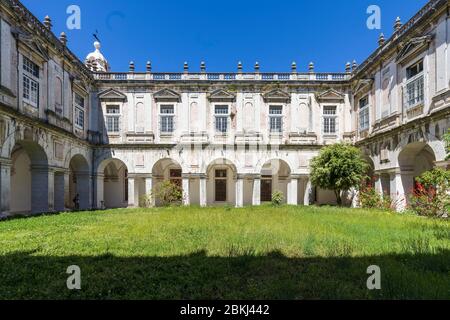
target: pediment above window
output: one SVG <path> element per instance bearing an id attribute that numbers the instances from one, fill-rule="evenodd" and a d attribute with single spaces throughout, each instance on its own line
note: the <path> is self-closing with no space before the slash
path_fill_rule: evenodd
<path id="1" fill-rule="evenodd" d="M 345 94 L 333 89 L 329 89 L 317 95 L 317 100 L 320 101 L 343 101 L 345 98 Z"/>
<path id="2" fill-rule="evenodd" d="M 235 100 L 236 96 L 235 94 L 229 92 L 222 89 L 218 89 L 220 90 L 216 90 L 209 94 L 208 99 L 211 101 L 230 101 L 230 102 Z"/>
<path id="3" fill-rule="evenodd" d="M 361 79 L 357 81 L 353 88 L 354 95 L 357 95 L 361 93 L 365 93 L 369 91 L 370 90 L 373 83 L 373 79 Z"/>
<path id="4" fill-rule="evenodd" d="M 396 58 L 397 63 L 398 62 L 402 62 L 403 61 L 412 55 L 419 52 L 421 50 L 425 49 L 431 41 L 433 36 L 429 35 L 413 38 L 407 42 L 405 46 L 401 49 Z"/>
<path id="5" fill-rule="evenodd" d="M 100 93 L 99 94 L 99 99 L 102 100 L 126 101 L 127 100 L 127 96 L 124 94 L 114 89 L 109 89 Z"/>
<path id="6" fill-rule="evenodd" d="M 291 98 L 290 94 L 279 89 L 276 89 L 265 93 L 262 95 L 265 101 L 268 102 L 286 102 L 286 103 L 290 102 Z"/>
<path id="7" fill-rule="evenodd" d="M 42 42 L 36 37 L 26 32 L 19 28 L 13 28 L 12 32 L 18 41 L 21 42 L 27 46 L 32 49 L 32 51 L 38 54 L 43 60 L 48 61 L 50 60 L 47 50 L 42 44 Z"/>
<path id="8" fill-rule="evenodd" d="M 178 93 L 170 89 L 166 88 L 163 89 L 158 91 L 153 94 L 155 101 L 167 101 L 180 102 L 181 100 L 181 95 Z"/>

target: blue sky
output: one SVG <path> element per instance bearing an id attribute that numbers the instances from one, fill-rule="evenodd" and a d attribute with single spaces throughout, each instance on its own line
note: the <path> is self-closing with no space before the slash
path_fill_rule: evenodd
<path id="1" fill-rule="evenodd" d="M 54 31 L 58 36 L 62 30 L 68 35 L 70 49 L 82 59 L 93 50 L 93 33 L 97 31 L 102 43 L 102 52 L 109 61 L 113 71 L 127 71 L 129 61 L 134 60 L 137 71 L 144 71 L 146 60 L 152 61 L 154 72 L 182 72 L 184 61 L 189 61 L 190 71 L 198 71 L 201 60 L 206 62 L 207 70 L 213 72 L 235 72 L 238 61 L 242 61 L 245 71 L 252 71 L 255 61 L 259 62 L 263 72 L 289 71 L 291 62 L 296 60 L 299 72 L 306 71 L 309 61 L 315 62 L 317 72 L 339 72 L 344 70 L 346 62 L 356 59 L 359 64 L 376 48 L 378 36 L 382 31 L 388 38 L 392 33 L 395 18 L 399 15 L 404 23 L 428 1 L 424 0 L 298 0 L 294 1 L 238 0 L 217 1 L 211 0 L 46 0 L 21 0 L 41 21 L 48 14 L 52 19 Z M 67 7 L 73 3 L 81 8 L 81 30 L 67 30 Z M 381 9 L 381 30 L 369 30 L 365 23 L 369 16 L 366 12 L 369 5 L 378 5 Z"/>

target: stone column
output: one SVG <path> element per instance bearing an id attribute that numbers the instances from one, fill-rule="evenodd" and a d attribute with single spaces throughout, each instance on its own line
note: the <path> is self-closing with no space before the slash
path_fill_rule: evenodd
<path id="1" fill-rule="evenodd" d="M 312 196 L 313 189 L 311 181 L 308 176 L 305 179 L 305 187 L 303 203 L 305 206 L 309 206 L 311 204 Z"/>
<path id="2" fill-rule="evenodd" d="M 132 177 L 128 176 L 128 207 L 134 207 L 136 206 L 135 199 L 135 180 L 134 176 Z"/>
<path id="3" fill-rule="evenodd" d="M 0 164 L 0 215 L 8 215 L 10 212 L 10 189 L 11 185 L 10 181 L 11 177 L 11 161 L 2 161 Z"/>
<path id="4" fill-rule="evenodd" d="M 62 171 L 58 172 L 54 172 L 54 210 L 58 212 L 64 211 L 65 210 L 64 201 L 65 194 L 64 183 L 64 173 L 65 172 Z"/>
<path id="5" fill-rule="evenodd" d="M 183 176 L 182 178 L 182 182 L 183 200 L 183 205 L 188 206 L 190 205 L 190 199 L 189 180 L 189 176 Z"/>
<path id="6" fill-rule="evenodd" d="M 155 203 L 152 192 L 153 186 L 153 180 L 152 176 L 149 176 L 145 177 L 145 195 L 147 196 L 151 196 L 150 202 L 150 206 L 152 207 L 156 204 Z"/>
<path id="7" fill-rule="evenodd" d="M 298 203 L 298 177 L 296 176 L 291 176 L 287 186 L 287 204 L 290 205 L 297 205 Z"/>
<path id="8" fill-rule="evenodd" d="M 359 190 L 355 189 L 357 188 L 352 188 L 350 189 L 351 201 L 351 206 L 352 208 L 356 208 L 359 207 Z"/>
<path id="9" fill-rule="evenodd" d="M 68 170 L 67 169 L 64 173 L 64 209 L 69 208 L 71 207 L 72 203 L 72 199 L 70 199 L 70 171 Z"/>
<path id="10" fill-rule="evenodd" d="M 49 169 L 47 165 L 32 165 L 30 169 L 31 173 L 31 213 L 36 213 L 49 212 L 53 210 L 53 203 L 54 175 L 53 171 Z"/>
<path id="11" fill-rule="evenodd" d="M 199 192 L 200 200 L 200 206 L 202 207 L 206 207 L 207 205 L 207 199 L 206 180 L 207 178 L 205 174 L 204 176 L 200 176 Z"/>
<path id="12" fill-rule="evenodd" d="M 95 190 L 96 188 L 95 195 L 95 200 L 96 208 L 99 209 L 104 209 L 104 174 L 102 173 L 98 173 L 94 176 L 95 182 Z"/>
<path id="13" fill-rule="evenodd" d="M 55 208 L 54 199 L 55 201 L 55 191 L 54 189 L 55 173 L 53 169 L 48 168 L 47 172 L 48 182 L 48 195 L 47 193 L 48 199 L 48 210 L 44 210 L 40 212 L 44 212 L 47 211 L 49 212 L 53 212 Z M 32 190 L 32 192 L 34 191 L 36 190 Z M 34 176 L 32 179 L 33 180 Z"/>
<path id="14" fill-rule="evenodd" d="M 252 206 L 259 206 L 261 203 L 261 177 L 259 176 L 255 176 L 253 182 Z"/>
<path id="15" fill-rule="evenodd" d="M 235 183 L 235 188 L 236 196 L 235 194 L 236 207 L 239 208 L 243 207 L 243 203 L 244 181 L 243 176 L 239 175 L 238 175 L 236 180 Z"/>
<path id="16" fill-rule="evenodd" d="M 76 191 L 79 196 L 79 205 L 80 209 L 84 210 L 89 209 L 90 205 L 89 206 L 90 201 L 89 199 L 91 191 L 90 193 L 91 186 L 90 188 L 91 179 L 90 174 L 87 172 L 79 172 L 81 173 L 76 173 L 77 179 L 77 189 Z"/>
<path id="17" fill-rule="evenodd" d="M 401 171 L 399 170 L 398 170 L 390 174 L 390 180 L 391 200 L 395 202 L 394 203 L 396 210 L 400 212 L 406 209 L 406 200 L 405 191 L 403 183 Z"/>
<path id="18" fill-rule="evenodd" d="M 381 195 L 383 195 L 383 191 L 381 175 L 379 174 L 378 173 L 375 177 L 375 191 Z"/>

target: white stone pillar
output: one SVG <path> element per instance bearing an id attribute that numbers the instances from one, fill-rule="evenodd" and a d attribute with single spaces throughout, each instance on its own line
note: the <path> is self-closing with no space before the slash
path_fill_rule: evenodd
<path id="1" fill-rule="evenodd" d="M 383 195 L 384 190 L 383 192 L 382 180 L 381 175 L 376 175 L 375 185 L 374 188 L 375 186 L 375 191 L 381 195 Z"/>
<path id="2" fill-rule="evenodd" d="M 128 207 L 134 207 L 136 206 L 135 199 L 135 178 L 133 177 L 128 177 Z"/>
<path id="3" fill-rule="evenodd" d="M 297 205 L 298 203 L 298 178 L 291 178 L 287 186 L 287 204 L 290 205 Z"/>
<path id="4" fill-rule="evenodd" d="M 182 181 L 183 200 L 183 205 L 188 206 L 190 205 L 190 196 L 189 181 L 189 177 L 185 176 L 183 176 Z"/>
<path id="5" fill-rule="evenodd" d="M 239 208 L 243 207 L 243 198 L 244 180 L 242 176 L 238 176 L 235 182 L 235 188 L 236 194 L 235 198 L 236 202 L 236 207 Z"/>
<path id="6" fill-rule="evenodd" d="M 104 174 L 102 173 L 97 173 L 95 176 L 95 183 L 96 193 L 95 191 L 96 199 L 96 208 L 99 209 L 103 209 L 105 208 L 104 199 Z"/>
<path id="7" fill-rule="evenodd" d="M 151 207 L 155 206 L 155 203 L 153 195 L 153 180 L 152 176 L 147 176 L 149 177 L 145 177 L 145 194 L 148 198 L 149 195 L 151 197 L 150 201 L 150 205 Z"/>
<path id="8" fill-rule="evenodd" d="M 391 199 L 394 203 L 396 210 L 400 212 L 406 209 L 406 200 L 405 191 L 402 179 L 402 175 L 400 171 L 396 171 L 396 172 L 390 174 L 390 181 Z"/>
<path id="9" fill-rule="evenodd" d="M 1 163 L 0 164 L 0 215 L 8 215 L 10 212 L 10 189 L 11 185 L 10 181 L 11 175 L 11 163 L 7 162 L 3 162 Z"/>
<path id="10" fill-rule="evenodd" d="M 356 188 L 352 188 L 350 189 L 351 201 L 351 207 L 354 208 L 358 208 L 360 206 L 359 201 L 359 190 L 356 189 Z"/>
<path id="11" fill-rule="evenodd" d="M 252 204 L 254 206 L 259 206 L 261 203 L 261 178 L 260 176 L 256 176 L 253 181 L 253 185 Z"/>
<path id="12" fill-rule="evenodd" d="M 206 180 L 207 176 L 201 176 L 200 179 L 199 190 L 200 202 L 200 206 L 202 207 L 206 207 L 207 205 L 207 199 Z"/>
<path id="13" fill-rule="evenodd" d="M 311 180 L 307 177 L 305 180 L 305 187 L 303 203 L 305 206 L 309 206 L 311 203 L 311 198 L 313 189 L 312 186 Z"/>

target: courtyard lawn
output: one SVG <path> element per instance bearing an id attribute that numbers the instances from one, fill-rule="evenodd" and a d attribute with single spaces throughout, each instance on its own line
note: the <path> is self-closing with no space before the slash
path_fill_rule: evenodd
<path id="1" fill-rule="evenodd" d="M 123 209 L 93 212 L 68 213 L 0 222 L 0 299 L 214 299 L 336 299 L 340 298 L 377 299 L 450 299 L 450 222 L 377 211 L 344 209 L 328 207 L 280 207 L 262 206 L 239 209 L 229 208 L 195 208 Z M 66 268 L 71 265 L 78 265 L 81 269 L 82 287 L 81 291 L 69 291 L 66 286 Z M 381 290 L 369 291 L 366 286 L 369 265 L 378 265 L 381 269 Z"/>

